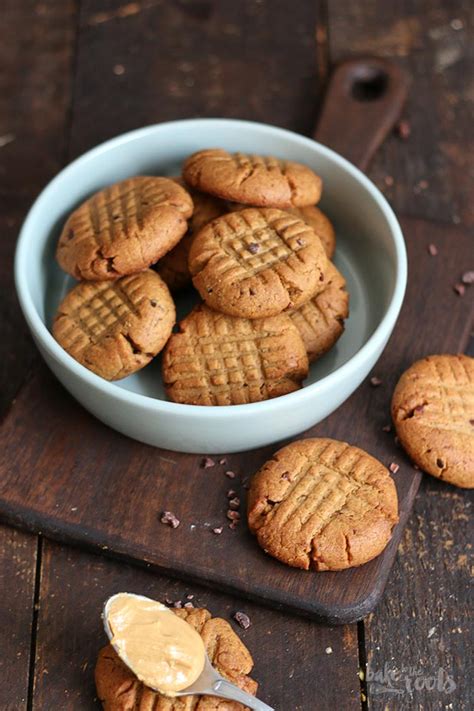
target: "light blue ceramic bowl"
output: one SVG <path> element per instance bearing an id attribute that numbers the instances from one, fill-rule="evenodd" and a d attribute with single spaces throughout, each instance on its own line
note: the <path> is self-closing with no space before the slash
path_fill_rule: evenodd
<path id="1" fill-rule="evenodd" d="M 22 228 L 17 247 L 15 266 L 16 287 L 23 312 L 36 343 L 46 362 L 61 382 L 81 404 L 102 421 L 126 435 L 149 444 L 178 451 L 215 453 L 247 450 L 295 435 L 324 419 L 347 399 L 371 370 L 382 352 L 393 329 L 401 307 L 407 280 L 406 250 L 398 221 L 382 194 L 360 171 L 333 151 L 307 138 L 271 126 L 237 120 L 215 119 L 191 119 L 152 126 L 127 133 L 96 147 L 72 163 L 52 180 L 33 205 Z M 321 205 L 335 224 L 337 235 L 336 264 L 347 279 L 351 302 L 351 310 L 344 334 L 333 349 L 313 366 L 303 389 L 272 400 L 239 406 L 209 407 L 176 404 L 166 400 L 161 380 L 159 358 L 139 373 L 119 382 L 107 382 L 77 363 L 53 339 L 50 329 L 56 306 L 73 281 L 59 269 L 54 257 L 55 247 L 62 224 L 72 209 L 99 188 L 135 174 L 176 175 L 182 162 L 191 152 L 208 147 L 221 147 L 228 150 L 268 154 L 305 163 L 323 177 L 324 195 Z M 178 301 L 178 312 L 186 312 L 190 306 L 185 297 Z"/>

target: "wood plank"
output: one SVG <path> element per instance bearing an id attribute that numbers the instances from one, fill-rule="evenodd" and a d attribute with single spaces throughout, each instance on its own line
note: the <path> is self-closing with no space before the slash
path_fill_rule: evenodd
<path id="1" fill-rule="evenodd" d="M 194 585 L 185 585 L 152 573 L 45 541 L 40 593 L 35 684 L 32 711 L 56 708 L 65 711 L 90 711 L 101 706 L 95 700 L 93 672 L 98 651 L 105 643 L 100 615 L 104 600 L 112 594 L 121 591 L 129 591 L 147 595 L 156 599 L 185 600 L 186 594 L 194 594 L 193 605 L 207 607 L 214 616 L 220 616 L 229 621 L 249 649 L 255 660 L 254 676 L 259 681 L 261 698 L 277 709 L 296 711 L 325 711 L 332 707 L 345 711 L 360 709 L 359 692 L 357 633 L 355 627 L 321 627 L 301 618 L 295 618 Z M 237 610 L 246 611 L 253 625 L 246 631 L 241 630 L 232 619 Z M 318 672 L 307 674 L 310 668 Z"/>
<path id="2" fill-rule="evenodd" d="M 358 569 L 336 573 L 311 574 L 287 568 L 262 553 L 243 523 L 236 531 L 225 530 L 222 536 L 214 536 L 208 528 L 225 523 L 226 491 L 232 486 L 245 498 L 240 478 L 230 480 L 223 474 L 226 468 L 247 474 L 254 472 L 275 447 L 229 456 L 227 466 L 203 470 L 198 456 L 164 452 L 127 439 L 96 422 L 47 376 L 41 374 L 23 391 L 1 430 L 2 453 L 0 493 L 0 515 L 10 522 L 44 532 L 53 537 L 105 549 L 124 557 L 146 562 L 181 577 L 204 580 L 211 585 L 307 614 L 342 621 L 358 619 L 374 607 L 383 589 L 396 550 L 397 536 L 380 558 Z M 456 351 L 463 348 L 469 332 L 473 303 L 456 295 L 452 287 L 463 268 L 471 247 L 469 236 L 459 228 L 446 229 L 421 221 L 404 221 L 411 276 L 403 312 L 391 341 L 376 369 L 385 382 L 377 389 L 365 382 L 337 412 L 307 434 L 329 436 L 358 443 L 388 465 L 395 460 L 401 467 L 395 477 L 401 499 L 402 518 L 407 516 L 420 478 L 382 428 L 388 422 L 390 394 L 401 371 L 414 359 L 437 349 Z M 183 522 L 175 531 L 159 523 L 159 514 L 164 509 L 172 510 Z M 438 258 L 431 257 L 427 249 L 435 234 L 439 252 Z M 225 562 L 231 557 L 235 567 L 229 571 Z"/>
<path id="3" fill-rule="evenodd" d="M 469 19 L 472 8 L 469 2 L 451 3 L 441 0 L 419 2 L 411 12 L 401 15 L 399 5 L 372 0 L 350 5 L 335 0 L 330 6 L 331 30 L 331 55 L 335 59 L 372 51 L 395 60 L 412 74 L 412 84 L 406 114 L 411 127 L 411 136 L 405 141 L 394 135 L 384 145 L 374 161 L 369 175 L 380 187 L 398 210 L 414 215 L 425 214 L 447 222 L 473 224 L 471 178 L 467 166 L 472 149 L 469 89 L 466 77 L 467 67 L 472 64 L 473 34 Z M 472 677 L 472 668 L 466 668 L 470 657 L 468 650 L 473 631 L 468 602 L 469 560 L 472 550 L 467 525 L 472 495 L 424 477 L 412 517 L 407 527 L 384 599 L 374 615 L 369 616 L 364 623 L 369 673 L 410 669 L 401 674 L 401 681 L 391 683 L 404 693 L 398 695 L 372 678 L 368 685 L 369 708 L 375 711 L 397 711 L 433 708 L 469 709 L 473 707 L 472 684 L 466 681 Z M 424 688 L 407 693 L 405 684 L 414 683 L 414 672 L 428 680 L 440 669 L 452 678 L 456 686 L 450 693 Z M 441 228 L 433 225 L 431 242 L 437 245 Z M 393 177 L 393 186 L 387 185 L 386 175 Z M 440 323 L 440 328 L 449 327 L 449 319 Z M 420 180 L 427 180 L 427 188 L 420 188 Z M 451 247 L 456 250 L 455 231 Z M 440 342 L 432 351 L 443 350 Z M 471 268 L 470 260 L 466 260 L 465 268 Z M 470 353 L 474 356 L 474 339 Z"/>
<path id="4" fill-rule="evenodd" d="M 286 1 L 260 2 L 245 0 L 237 2 L 200 1 L 156 2 L 152 0 L 129 3 L 98 2 L 94 0 L 83 0 L 82 7 L 72 133 L 72 151 L 78 154 L 109 137 L 150 123 L 194 116 L 220 116 L 265 121 L 308 134 L 314 125 L 321 88 L 327 69 L 325 51 L 327 34 L 322 2 L 294 3 L 291 8 L 291 31 L 288 31 L 288 5 Z M 316 57 L 315 34 L 318 38 L 319 50 Z"/>
<path id="5" fill-rule="evenodd" d="M 399 3 L 380 0 L 366 0 L 356 3 L 348 3 L 343 0 L 333 0 L 329 3 L 330 53 L 332 62 L 352 56 L 373 54 L 394 59 L 411 74 L 412 84 L 405 116 L 411 125 L 411 135 L 405 142 L 394 134 L 384 145 L 374 160 L 370 176 L 394 204 L 400 213 L 473 226 L 474 214 L 471 196 L 472 190 L 469 180 L 469 165 L 473 151 L 472 136 L 472 88 L 466 78 L 470 73 L 474 55 L 474 43 L 472 39 L 472 2 L 463 0 L 453 3 L 446 0 L 421 0 L 402 9 Z M 394 178 L 393 186 L 387 186 L 385 179 L 387 175 Z"/>
<path id="6" fill-rule="evenodd" d="M 27 711 L 31 640 L 34 606 L 37 542 L 37 537 L 0 525 L 0 598 L 2 602 L 0 606 L 0 706 L 3 711 Z"/>
<path id="7" fill-rule="evenodd" d="M 13 284 L 13 250 L 19 228 L 29 203 L 41 187 L 59 170 L 65 157 L 65 146 L 71 91 L 72 62 L 76 19 L 75 0 L 68 0 L 58 3 L 53 0 L 43 0 L 40 4 L 32 0 L 3 0 L 2 5 L 2 19 L 0 31 L 0 226 L 2 237 L 0 244 L 0 287 L 2 295 L 0 306 L 0 321 L 2 332 L 0 347 L 0 415 L 4 412 L 25 378 L 35 353 L 15 296 Z"/>

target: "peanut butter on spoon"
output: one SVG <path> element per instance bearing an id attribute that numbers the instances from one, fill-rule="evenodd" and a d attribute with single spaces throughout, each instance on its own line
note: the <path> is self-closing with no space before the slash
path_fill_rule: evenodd
<path id="1" fill-rule="evenodd" d="M 201 674 L 205 666 L 206 652 L 202 638 L 193 627 L 159 602 L 137 595 L 125 593 L 119 593 L 108 600 L 104 612 L 104 623 L 109 626 L 111 643 L 121 658 L 144 684 L 168 696 L 174 696 L 178 692 L 191 686 Z"/>

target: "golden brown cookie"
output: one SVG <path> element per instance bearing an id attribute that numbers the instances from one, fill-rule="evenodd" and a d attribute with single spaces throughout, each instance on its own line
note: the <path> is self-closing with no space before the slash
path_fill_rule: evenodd
<path id="1" fill-rule="evenodd" d="M 329 262 L 326 272 L 323 291 L 296 310 L 288 314 L 297 328 L 304 342 L 310 363 L 314 361 L 330 350 L 343 333 L 344 329 L 344 321 L 349 315 L 349 295 L 346 289 L 345 279 L 332 262 Z"/>
<path id="2" fill-rule="evenodd" d="M 187 218 L 191 216 L 193 207 L 190 195 L 172 180 L 165 178 L 140 176 L 128 179 L 103 189 L 87 200 L 70 215 L 62 231 L 57 248 L 57 260 L 62 268 L 77 279 L 96 280 L 109 280 L 140 271 L 148 267 L 176 245 L 187 230 Z"/>
<path id="3" fill-rule="evenodd" d="M 95 671 L 97 693 L 105 711 L 249 711 L 242 704 L 208 696 L 187 696 L 176 698 L 170 698 L 153 691 L 142 683 L 122 662 L 112 647 L 110 644 L 100 651 Z M 248 693 L 256 694 L 258 684 L 249 676 L 253 666 L 253 660 L 249 652 L 228 622 L 220 618 L 212 618 L 209 612 L 204 609 L 179 610 L 172 611 L 193 626 L 201 635 L 211 662 L 221 675 Z"/>
<path id="4" fill-rule="evenodd" d="M 221 149 L 207 149 L 195 153 L 186 160 L 183 169 L 183 177 L 188 184 L 196 189 L 224 199 L 255 206 L 299 207 L 318 203 L 322 189 L 322 179 L 305 165 L 296 162 L 280 160 L 274 157 L 240 153 L 230 153 Z"/>
<path id="5" fill-rule="evenodd" d="M 320 238 L 328 258 L 331 259 L 334 254 L 336 245 L 336 237 L 334 228 L 329 218 L 317 207 L 312 205 L 307 207 L 289 209 L 288 211 L 301 219 L 314 229 L 316 233 Z"/>
<path id="6" fill-rule="evenodd" d="M 299 389 L 308 372 L 308 361 L 304 345 L 296 328 L 287 315 L 261 319 L 246 319 L 230 317 L 212 310 L 203 304 L 196 307 L 179 325 L 179 333 L 173 333 L 163 354 L 163 378 L 169 397 L 176 402 L 200 405 L 234 405 L 264 400 L 282 395 Z"/>
<path id="7" fill-rule="evenodd" d="M 415 362 L 401 377 L 394 391 L 392 402 L 392 416 L 400 442 L 412 460 L 427 473 L 457 486 L 468 488 L 474 488 L 474 359 L 464 355 L 433 355 Z"/>
<path id="8" fill-rule="evenodd" d="M 331 222 L 323 212 L 317 206 L 309 206 L 300 208 L 286 208 L 285 211 L 294 215 L 313 228 L 316 233 L 320 238 L 328 258 L 331 259 L 334 254 L 336 245 L 336 237 L 334 228 Z M 233 212 L 242 210 L 250 207 L 241 203 L 226 202 L 227 212 Z"/>
<path id="9" fill-rule="evenodd" d="M 362 450 L 339 441 L 321 438 L 296 441 L 280 450 L 258 471 L 251 481 L 248 504 L 248 519 L 250 530 L 255 534 L 260 545 L 266 552 L 288 565 L 304 569 L 327 570 L 339 570 L 360 565 L 379 555 L 390 540 L 393 526 L 398 521 L 398 503 L 395 485 L 386 468 L 377 460 Z"/>
<path id="10" fill-rule="evenodd" d="M 184 236 L 172 250 L 163 256 L 154 267 L 172 291 L 178 290 L 191 283 L 191 277 L 188 266 L 189 253 L 194 236 L 201 228 L 212 220 L 226 212 L 226 204 L 222 201 L 209 195 L 188 188 L 182 179 L 176 178 L 175 180 L 189 191 L 193 201 L 194 207 L 193 215 L 190 220 L 188 230 Z"/>
<path id="11" fill-rule="evenodd" d="M 176 318 L 175 306 L 167 287 L 159 276 L 151 269 L 113 281 L 81 282 L 68 293 L 59 306 L 53 325 L 53 335 L 60 345 L 76 360 L 90 370 L 108 380 L 117 380 L 125 377 L 147 365 L 157 353 L 161 351 L 170 335 Z"/>
<path id="12" fill-rule="evenodd" d="M 307 224 L 286 212 L 271 208 L 251 208 L 221 216 L 202 228 L 193 241 L 189 257 L 189 266 L 194 285 L 203 299 L 210 307 L 227 314 L 249 318 L 258 318 L 275 315 L 287 310 L 297 308 L 321 291 L 324 285 L 324 275 L 328 262 L 320 239 Z"/>

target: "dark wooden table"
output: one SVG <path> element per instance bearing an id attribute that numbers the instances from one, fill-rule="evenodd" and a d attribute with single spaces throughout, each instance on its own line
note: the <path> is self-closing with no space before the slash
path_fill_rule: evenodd
<path id="1" fill-rule="evenodd" d="M 468 34 L 470 1 L 422 0 L 412 3 L 274 0 L 2 0 L 0 39 L 0 274 L 2 298 L 0 302 L 0 409 L 4 415 L 39 360 L 17 305 L 12 278 L 13 249 L 21 220 L 38 191 L 64 164 L 88 148 L 116 134 L 145 124 L 190 116 L 222 116 L 259 120 L 305 133 L 311 131 L 332 62 L 368 52 L 394 59 L 411 73 L 412 85 L 406 115 L 411 134 L 405 139 L 393 134 L 370 167 L 370 175 L 399 213 L 469 229 L 474 222 L 469 171 L 472 166 L 472 35 Z M 280 699 L 279 711 L 310 711 L 322 709 L 473 709 L 469 645 L 468 585 L 472 560 L 468 518 L 470 495 L 425 477 L 382 603 L 376 612 L 357 625 L 330 629 L 196 587 L 197 599 L 228 618 L 243 606 L 255 623 L 244 636 L 253 649 L 259 639 L 263 650 L 276 656 L 273 674 L 255 668 L 267 700 Z M 96 606 L 111 590 L 131 588 L 180 597 L 186 592 L 184 584 L 6 527 L 0 527 L 0 710 L 96 709 L 91 671 L 100 641 Z M 303 693 L 305 674 L 320 676 L 321 694 L 309 700 Z M 274 629 L 287 641 L 284 650 L 274 650 L 268 640 Z M 441 226 L 433 223 L 433 244 Z"/>

